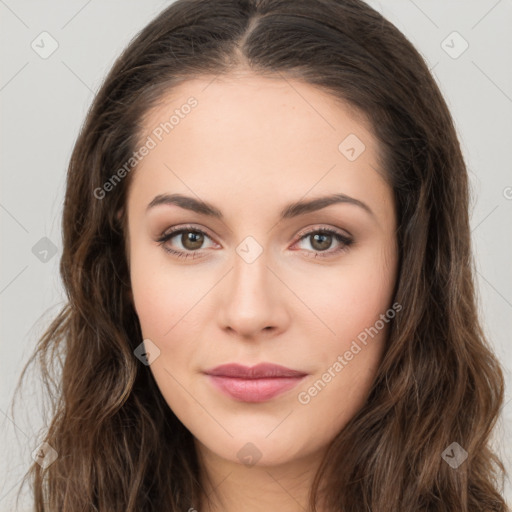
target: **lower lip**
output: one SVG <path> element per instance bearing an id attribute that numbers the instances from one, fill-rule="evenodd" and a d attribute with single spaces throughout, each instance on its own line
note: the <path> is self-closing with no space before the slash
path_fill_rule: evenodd
<path id="1" fill-rule="evenodd" d="M 227 395 L 237 400 L 245 402 L 263 402 L 271 399 L 295 387 L 306 376 L 296 377 L 279 377 L 250 379 L 216 376 L 207 375 L 214 386 Z"/>

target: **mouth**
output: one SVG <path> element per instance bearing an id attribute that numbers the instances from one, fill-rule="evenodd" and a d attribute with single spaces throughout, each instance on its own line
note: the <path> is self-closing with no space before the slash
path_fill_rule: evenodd
<path id="1" fill-rule="evenodd" d="M 258 403 L 269 400 L 293 388 L 306 377 L 307 373 L 269 363 L 262 363 L 252 367 L 248 367 L 234 363 L 219 366 L 204 372 L 213 386 L 226 395 L 238 401 Z"/>

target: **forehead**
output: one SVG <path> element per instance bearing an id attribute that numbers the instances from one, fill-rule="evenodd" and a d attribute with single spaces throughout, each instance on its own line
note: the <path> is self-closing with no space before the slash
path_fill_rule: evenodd
<path id="1" fill-rule="evenodd" d="M 211 198 L 213 192 L 223 190 L 223 198 L 239 193 L 240 189 L 251 190 L 252 197 L 269 200 L 269 193 L 276 192 L 282 198 L 288 195 L 296 199 L 307 194 L 342 191 L 356 195 L 372 189 L 376 199 L 381 200 L 386 186 L 378 171 L 377 142 L 365 118 L 348 105 L 312 85 L 294 80 L 241 74 L 227 77 L 204 77 L 186 81 L 168 91 L 144 118 L 140 139 L 145 142 L 150 137 L 155 145 L 141 161 L 136 170 L 132 187 L 144 188 L 147 197 L 175 189 Z"/>
<path id="2" fill-rule="evenodd" d="M 217 132 L 230 130 L 232 143 L 250 140 L 254 142 L 279 135 L 278 141 L 298 150 L 295 143 L 305 140 L 318 143 L 325 142 L 325 146 L 338 150 L 339 138 L 353 132 L 368 145 L 375 145 L 371 125 L 363 114 L 344 101 L 310 84 L 286 78 L 273 78 L 241 73 L 236 75 L 217 77 L 204 77 L 188 80 L 174 87 L 162 95 L 157 105 L 146 114 L 143 121 L 142 136 L 158 131 L 161 124 L 171 121 L 172 128 L 161 134 L 164 139 L 172 131 L 173 136 L 202 137 L 204 147 L 209 148 L 208 142 L 215 140 Z M 192 109 L 188 105 L 190 98 L 194 98 L 196 104 Z M 230 148 L 227 140 L 218 150 Z M 184 122 L 190 117 L 193 121 Z M 161 137 L 156 132 L 156 139 Z"/>

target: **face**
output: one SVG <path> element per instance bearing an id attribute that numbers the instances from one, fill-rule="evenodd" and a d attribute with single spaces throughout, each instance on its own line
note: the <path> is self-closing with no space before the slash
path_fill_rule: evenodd
<path id="1" fill-rule="evenodd" d="M 199 449 L 231 462 L 273 465 L 320 453 L 364 403 L 383 354 L 389 323 L 396 311 L 391 304 L 397 271 L 396 224 L 392 192 L 377 169 L 377 142 L 368 126 L 343 104 L 312 86 L 299 82 L 244 75 L 216 79 L 206 78 L 187 81 L 172 90 L 145 118 L 142 141 L 148 149 L 133 174 L 127 201 L 128 227 L 127 243 L 133 300 L 151 362 L 150 369 L 168 405 L 196 439 Z M 216 367 L 232 363 L 249 367 L 268 362 L 296 372 L 291 374 L 277 368 L 245 375 Z"/>

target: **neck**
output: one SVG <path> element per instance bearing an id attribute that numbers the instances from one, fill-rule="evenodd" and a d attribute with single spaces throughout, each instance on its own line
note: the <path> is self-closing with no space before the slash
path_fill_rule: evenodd
<path id="1" fill-rule="evenodd" d="M 262 466 L 257 464 L 250 466 L 242 463 L 224 459 L 220 457 L 196 440 L 195 442 L 201 468 L 201 483 L 204 492 L 198 512 L 238 512 L 242 510 L 246 512 L 267 512 L 271 510 L 278 510 L 282 512 L 304 512 L 310 509 L 308 501 L 312 482 L 322 458 L 323 454 L 315 453 L 303 458 L 276 465 Z"/>

